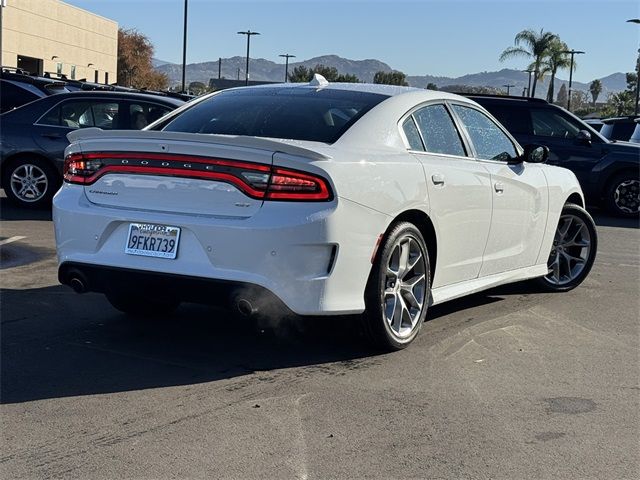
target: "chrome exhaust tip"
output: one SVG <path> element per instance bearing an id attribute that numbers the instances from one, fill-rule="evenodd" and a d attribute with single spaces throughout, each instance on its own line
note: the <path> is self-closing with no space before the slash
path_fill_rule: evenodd
<path id="1" fill-rule="evenodd" d="M 244 298 L 241 298 L 236 301 L 236 309 L 244 316 L 249 317 L 257 314 L 258 310 L 249 300 Z"/>

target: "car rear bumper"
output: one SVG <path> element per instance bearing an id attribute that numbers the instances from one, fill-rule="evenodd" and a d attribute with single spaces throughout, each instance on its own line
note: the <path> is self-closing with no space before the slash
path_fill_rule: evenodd
<path id="1" fill-rule="evenodd" d="M 268 292 L 297 315 L 333 315 L 359 313 L 364 310 L 364 292 L 371 267 L 371 256 L 379 234 L 384 232 L 390 220 L 387 216 L 347 200 L 337 199 L 331 202 L 266 202 L 256 215 L 244 218 L 180 215 L 140 210 L 128 210 L 97 206 L 89 202 L 80 186 L 65 184 L 54 199 L 53 215 L 55 228 L 60 279 L 62 283 L 69 284 L 69 269 L 81 267 L 86 272 L 89 291 L 103 292 L 111 285 L 136 293 L 145 291 L 148 281 L 158 286 L 160 294 L 174 285 L 182 300 L 206 303 L 226 303 L 232 290 L 243 289 Z M 177 259 L 168 259 L 129 255 L 124 252 L 129 224 L 135 222 L 175 226 L 181 229 Z M 197 295 L 188 291 L 197 278 Z"/>

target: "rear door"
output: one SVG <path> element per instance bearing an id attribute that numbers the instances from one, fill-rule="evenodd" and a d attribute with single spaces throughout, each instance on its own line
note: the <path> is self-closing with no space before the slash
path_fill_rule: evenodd
<path id="1" fill-rule="evenodd" d="M 452 108 L 465 133 L 472 145 L 474 156 L 482 166 L 490 172 L 493 212 L 490 231 L 484 253 L 480 276 L 486 276 L 535 265 L 545 230 L 548 211 L 548 191 L 546 179 L 539 165 L 523 163 L 511 165 L 507 161 L 518 156 L 518 151 L 509 136 L 485 113 L 467 104 L 451 104 Z"/>
<path id="2" fill-rule="evenodd" d="M 50 157 L 55 159 L 61 169 L 64 159 L 64 150 L 69 143 L 66 136 L 70 132 L 79 128 L 98 127 L 104 129 L 112 129 L 116 124 L 120 105 L 118 101 L 109 99 L 99 100 L 90 100 L 86 99 L 74 99 L 62 101 L 53 107 L 37 120 L 33 127 L 33 139 L 38 146 L 48 153 Z"/>
<path id="3" fill-rule="evenodd" d="M 491 218 L 491 204 L 490 175 L 486 168 L 470 156 L 446 106 L 440 102 L 426 105 L 414 111 L 402 121 L 402 127 L 410 149 L 423 166 L 428 190 L 431 217 L 438 233 L 438 249 L 436 273 L 432 283 L 435 288 L 477 278 L 480 272 L 483 254 L 489 233 Z"/>

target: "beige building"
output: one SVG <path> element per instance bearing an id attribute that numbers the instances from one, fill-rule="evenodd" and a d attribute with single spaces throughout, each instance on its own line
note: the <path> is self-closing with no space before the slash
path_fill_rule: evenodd
<path id="1" fill-rule="evenodd" d="M 106 83 L 115 83 L 117 79 L 117 50 L 118 26 L 116 22 L 57 0 L 4 0 L 6 6 L 2 8 L 2 66 L 21 68 L 35 74 L 60 73 L 71 79 L 84 79 Z"/>

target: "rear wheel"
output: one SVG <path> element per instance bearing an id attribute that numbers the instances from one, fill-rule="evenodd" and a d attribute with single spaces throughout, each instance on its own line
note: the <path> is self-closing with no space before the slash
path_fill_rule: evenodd
<path id="1" fill-rule="evenodd" d="M 566 204 L 563 208 L 555 234 L 552 248 L 548 261 L 549 274 L 536 280 L 547 291 L 568 291 L 579 285 L 588 275 L 594 262 L 597 248 L 597 234 L 594 221 L 588 213 L 578 205 Z"/>
<path id="2" fill-rule="evenodd" d="M 627 217 L 637 217 L 640 211 L 640 181 L 637 172 L 629 172 L 616 175 L 609 183 L 605 193 L 605 200 L 607 208 L 612 214 Z"/>
<path id="3" fill-rule="evenodd" d="M 59 185 L 59 177 L 53 166 L 43 159 L 38 157 L 23 157 L 12 161 L 3 168 L 2 185 L 9 201 L 17 205 L 30 208 L 37 208 L 48 205 Z"/>
<path id="4" fill-rule="evenodd" d="M 380 248 L 366 291 L 366 311 L 363 317 L 365 331 L 375 345 L 386 350 L 398 350 L 406 347 L 415 339 L 425 319 L 428 305 L 430 288 L 430 272 L 427 248 L 423 236 L 412 223 L 402 222 L 393 226 Z"/>
<path id="5" fill-rule="evenodd" d="M 171 299 L 162 299 L 143 297 L 129 293 L 119 292 L 109 292 L 105 294 L 112 307 L 131 316 L 143 318 L 160 317 L 168 315 L 174 312 L 180 304 L 179 300 Z"/>

